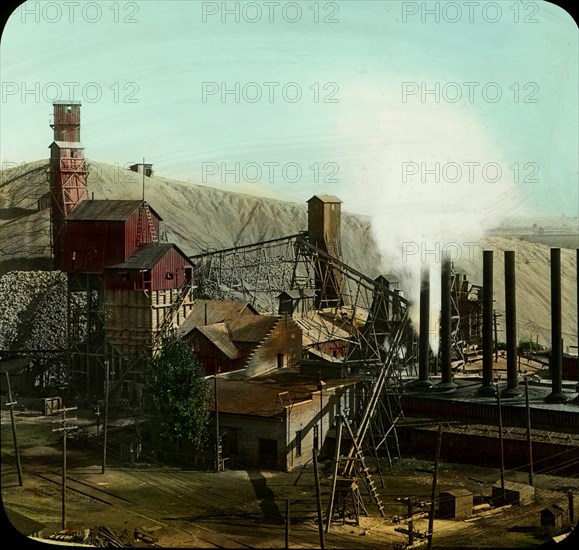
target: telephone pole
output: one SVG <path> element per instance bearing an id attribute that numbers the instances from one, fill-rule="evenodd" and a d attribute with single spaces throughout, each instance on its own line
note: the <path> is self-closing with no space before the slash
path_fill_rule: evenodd
<path id="1" fill-rule="evenodd" d="M 22 472 L 19 449 L 16 430 L 14 412 L 14 406 L 16 403 L 13 399 L 12 395 L 9 374 L 6 370 L 6 375 L 8 395 L 8 400 L 9 402 L 5 404 L 9 407 L 10 413 L 14 444 L 17 469 L 18 474 L 19 486 L 23 486 L 23 481 Z"/>
<path id="2" fill-rule="evenodd" d="M 61 420 L 52 421 L 55 423 L 60 423 L 62 427 L 53 429 L 52 432 L 58 431 L 62 432 L 63 440 L 63 458 L 62 481 L 62 530 L 66 529 L 66 480 L 67 462 L 66 458 L 67 452 L 67 432 L 78 428 L 78 426 L 67 426 L 67 420 L 76 420 L 75 418 L 71 419 L 66 418 L 66 412 L 77 410 L 77 407 L 72 407 L 70 408 L 64 408 L 55 412 L 63 414 Z"/>

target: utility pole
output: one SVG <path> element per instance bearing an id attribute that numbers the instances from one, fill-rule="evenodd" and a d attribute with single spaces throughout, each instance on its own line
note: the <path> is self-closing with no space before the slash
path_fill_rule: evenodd
<path id="1" fill-rule="evenodd" d="M 318 463 L 318 449 L 316 444 L 313 450 L 313 457 L 314 471 L 316 491 L 317 513 L 318 517 L 318 527 L 320 542 L 320 546 L 321 550 L 325 550 L 324 539 L 324 530 L 322 512 L 322 508 L 320 486 Z"/>
<path id="2" fill-rule="evenodd" d="M 285 502 L 285 550 L 289 549 L 289 543 L 290 523 L 290 503 L 289 499 L 286 499 Z"/>
<path id="3" fill-rule="evenodd" d="M 220 435 L 219 418 L 218 395 L 218 374 L 220 370 L 219 368 L 218 371 L 214 376 L 214 386 L 215 416 L 215 441 L 216 471 L 218 472 L 222 471 L 222 449 Z"/>
<path id="4" fill-rule="evenodd" d="M 493 310 L 493 315 L 494 337 L 494 342 L 495 358 L 495 362 L 498 362 L 498 337 L 497 318 L 497 314 L 496 310 Z"/>
<path id="5" fill-rule="evenodd" d="M 101 473 L 104 474 L 106 469 L 107 453 L 107 441 L 108 421 L 109 399 L 109 361 L 105 359 L 105 373 L 106 377 L 105 382 L 105 408 L 104 415 L 103 438 L 103 447 L 102 468 Z"/>
<path id="6" fill-rule="evenodd" d="M 62 413 L 62 419 L 60 420 L 53 421 L 53 423 L 60 423 L 62 427 L 53 429 L 52 432 L 58 431 L 62 432 L 63 442 L 63 457 L 62 480 L 62 530 L 66 529 L 66 486 L 67 456 L 67 432 L 78 428 L 78 426 L 68 426 L 67 423 L 66 412 L 77 410 L 77 407 L 73 407 L 69 408 L 60 409 L 57 413 Z M 75 418 L 67 420 L 76 420 Z"/>
<path id="7" fill-rule="evenodd" d="M 505 486 L 504 469 L 505 471 L 504 462 L 504 453 L 503 430 L 501 404 L 500 391 L 498 381 L 496 387 L 497 391 L 496 393 L 497 397 L 498 409 L 499 431 L 500 454 L 501 470 L 500 479 L 503 504 L 505 500 Z"/>
<path id="8" fill-rule="evenodd" d="M 440 462 L 442 437 L 442 424 L 438 424 L 438 428 L 435 455 L 435 459 L 432 483 L 431 504 L 429 516 L 428 535 L 428 544 L 427 546 L 428 550 L 432 550 L 432 545 L 434 525 L 435 508 L 436 500 L 437 483 L 439 462 Z"/>
<path id="9" fill-rule="evenodd" d="M 529 399 L 528 376 L 525 376 L 525 398 L 527 426 L 527 437 L 529 460 L 529 483 L 532 487 L 534 484 L 534 470 L 532 450 L 531 420 L 531 417 Z"/>
<path id="10" fill-rule="evenodd" d="M 22 469 L 21 466 L 20 455 L 15 424 L 14 407 L 17 403 L 13 399 L 12 395 L 9 374 L 7 370 L 6 372 L 7 387 L 8 393 L 8 398 L 9 402 L 5 404 L 10 408 L 10 413 L 12 429 L 15 452 L 16 463 L 17 467 L 19 486 L 23 485 Z"/>

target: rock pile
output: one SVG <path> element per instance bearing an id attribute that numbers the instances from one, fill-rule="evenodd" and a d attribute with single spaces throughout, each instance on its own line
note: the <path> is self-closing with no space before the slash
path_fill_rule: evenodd
<path id="1" fill-rule="evenodd" d="M 0 350 L 22 351 L 62 349 L 66 347 L 66 329 L 67 307 L 66 277 L 63 273 L 55 271 L 11 271 L 0 277 Z"/>

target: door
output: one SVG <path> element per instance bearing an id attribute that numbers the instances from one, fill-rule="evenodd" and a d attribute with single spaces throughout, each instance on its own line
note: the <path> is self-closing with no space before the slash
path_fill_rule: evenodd
<path id="1" fill-rule="evenodd" d="M 259 467 L 266 469 L 277 469 L 277 440 L 266 439 L 258 438 L 258 463 Z"/>

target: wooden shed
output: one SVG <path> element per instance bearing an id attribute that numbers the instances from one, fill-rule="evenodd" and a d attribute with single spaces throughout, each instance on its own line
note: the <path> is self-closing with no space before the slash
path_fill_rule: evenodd
<path id="1" fill-rule="evenodd" d="M 462 488 L 458 488 L 439 492 L 439 517 L 447 519 L 465 519 L 471 517 L 473 506 L 473 493 L 466 489 Z"/>
<path id="2" fill-rule="evenodd" d="M 556 504 L 552 504 L 540 511 L 540 515 L 541 527 L 547 527 L 562 528 L 563 526 L 564 509 L 560 506 Z"/>
<path id="3" fill-rule="evenodd" d="M 494 502 L 508 504 L 523 505 L 521 506 L 533 504 L 535 491 L 534 487 L 526 484 L 505 481 L 504 485 L 505 487 L 505 497 L 503 501 L 503 497 L 500 480 L 492 486 L 492 498 Z"/>

